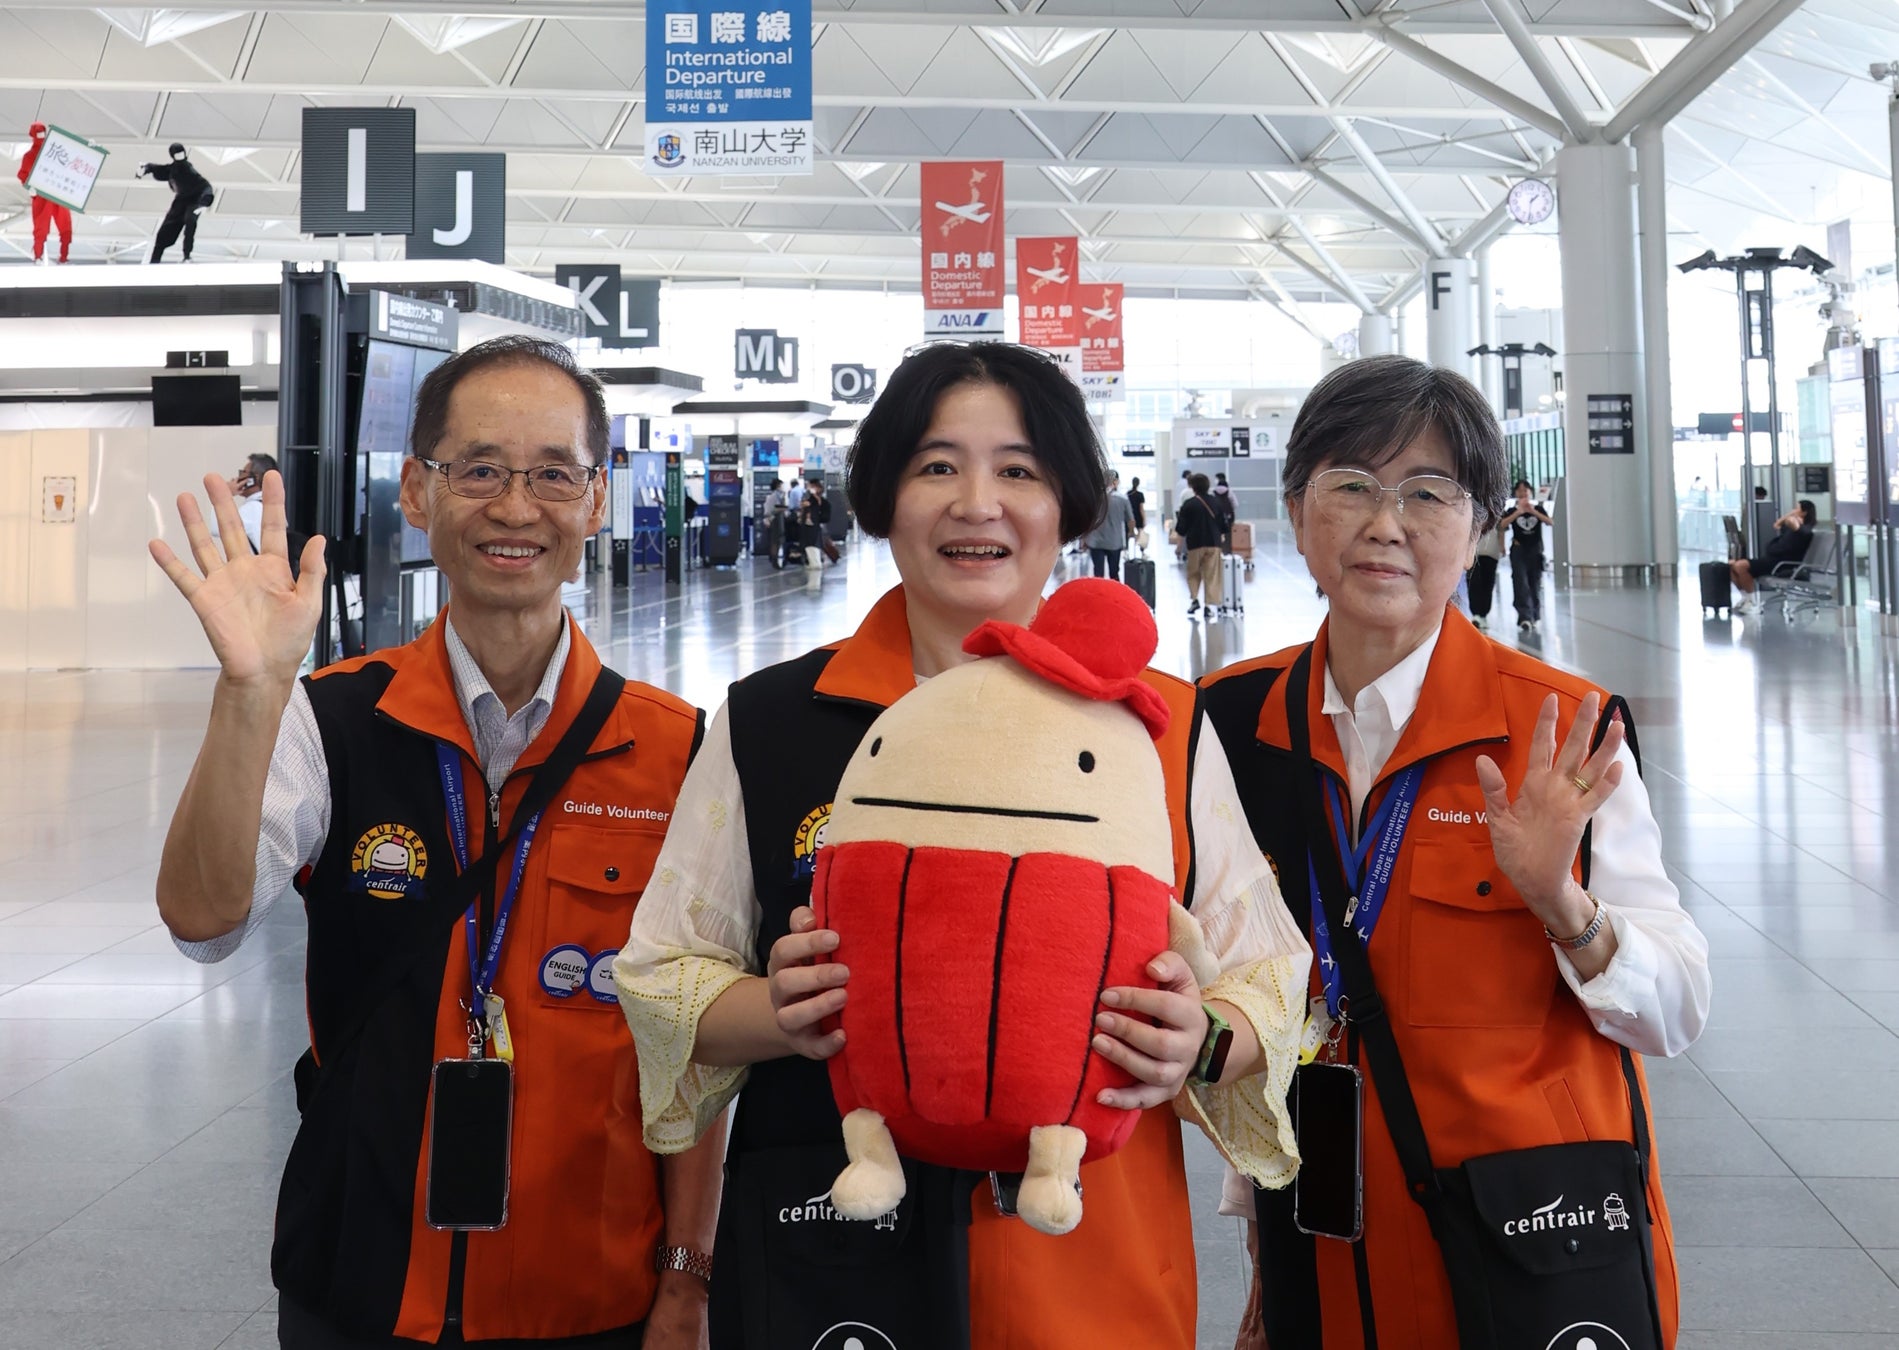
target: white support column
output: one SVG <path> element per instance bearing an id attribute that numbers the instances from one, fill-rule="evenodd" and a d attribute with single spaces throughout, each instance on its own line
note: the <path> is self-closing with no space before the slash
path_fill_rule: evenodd
<path id="1" fill-rule="evenodd" d="M 1360 357 L 1389 354 L 1398 351 L 1396 325 L 1392 317 L 1374 312 L 1362 315 L 1358 327 L 1358 349 Z"/>
<path id="2" fill-rule="evenodd" d="M 1572 566 L 1615 567 L 1652 565 L 1657 561 L 1650 521 L 1650 450 L 1637 305 L 1638 283 L 1633 151 L 1627 144 L 1595 144 L 1563 147 L 1556 157 L 1561 193 L 1560 239 L 1566 400 L 1564 406 L 1566 481 L 1558 551 Z M 1631 440 L 1634 453 L 1591 452 L 1590 396 L 1630 398 L 1630 426 L 1599 430 Z"/>
<path id="3" fill-rule="evenodd" d="M 1475 266 L 1469 258 L 1441 258 L 1426 263 L 1424 279 L 1426 306 L 1426 345 L 1428 363 L 1469 376 L 1473 359 L 1466 354 L 1476 344 L 1472 325 Z"/>
<path id="4" fill-rule="evenodd" d="M 1478 344 L 1494 348 L 1497 344 L 1497 310 L 1491 261 L 1491 244 L 1486 243 L 1476 251 L 1477 273 L 1476 295 Z M 1480 386 L 1494 410 L 1501 410 L 1501 360 L 1493 355 L 1476 358 Z"/>
<path id="5" fill-rule="evenodd" d="M 1633 138 L 1637 161 L 1637 189 L 1640 236 L 1641 337 L 1647 413 L 1645 422 L 1649 467 L 1651 533 L 1654 559 L 1667 575 L 1678 566 L 1679 548 L 1673 430 L 1668 292 L 1671 270 L 1669 262 L 1663 124 L 1648 124 L 1638 129 Z"/>

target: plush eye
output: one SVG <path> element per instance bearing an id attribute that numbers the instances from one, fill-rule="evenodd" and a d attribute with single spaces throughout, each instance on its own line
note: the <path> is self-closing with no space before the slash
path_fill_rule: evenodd
<path id="1" fill-rule="evenodd" d="M 876 757 L 880 751 L 882 742 L 881 737 L 874 739 L 869 751 L 870 757 Z"/>
<path id="2" fill-rule="evenodd" d="M 1095 758 L 1090 751 L 1083 750 L 1078 757 L 1078 766 L 1083 773 L 1092 773 L 1095 767 Z"/>

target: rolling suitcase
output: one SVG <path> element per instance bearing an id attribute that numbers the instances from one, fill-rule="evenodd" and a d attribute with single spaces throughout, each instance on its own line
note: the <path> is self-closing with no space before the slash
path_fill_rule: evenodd
<path id="1" fill-rule="evenodd" d="M 1125 583 L 1136 592 L 1151 610 L 1156 606 L 1156 569 L 1152 559 L 1131 557 L 1124 560 L 1123 575 Z"/>
<path id="2" fill-rule="evenodd" d="M 1728 563 L 1723 561 L 1701 563 L 1699 570 L 1700 601 L 1705 615 L 1707 611 L 1731 611 L 1733 601 L 1731 576 Z"/>
<path id="3" fill-rule="evenodd" d="M 1244 610 L 1242 586 L 1244 561 L 1236 552 L 1223 555 L 1223 599 L 1220 607 L 1223 614 L 1242 614 Z"/>

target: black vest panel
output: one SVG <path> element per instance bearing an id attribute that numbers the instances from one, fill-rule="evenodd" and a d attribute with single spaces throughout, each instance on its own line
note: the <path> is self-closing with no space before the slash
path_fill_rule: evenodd
<path id="1" fill-rule="evenodd" d="M 307 998 L 314 1054 L 298 1064 L 297 1089 L 302 1121 L 285 1169 L 278 1205 L 271 1269 L 277 1288 L 339 1330 L 362 1337 L 387 1336 L 397 1321 L 408 1264 L 415 1173 L 421 1152 L 437 1014 L 453 926 L 426 922 L 425 887 L 450 884 L 456 876 L 433 740 L 377 715 L 376 707 L 395 670 L 372 662 L 359 669 L 305 682 L 327 760 L 333 814 L 324 849 L 303 890 L 308 923 Z M 351 1035 L 367 1000 L 377 1007 L 368 1033 Z"/>
<path id="2" fill-rule="evenodd" d="M 909 1350 L 966 1350 L 969 1340 L 967 1237 L 974 1175 L 905 1160 L 907 1196 L 892 1217 L 872 1223 L 842 1220 L 829 1205 L 829 1188 L 845 1160 L 841 1122 L 825 1065 L 796 1055 L 754 1064 L 738 1100 L 729 1146 L 717 1241 L 720 1263 L 710 1291 L 711 1342 L 715 1350 L 777 1350 L 783 1346 L 897 1343 Z M 817 839 L 849 760 L 882 707 L 819 694 L 815 686 L 834 653 L 823 649 L 752 675 L 731 686 L 727 707 L 735 767 L 739 775 L 755 890 L 761 910 L 755 968 L 765 970 L 772 946 L 789 931 L 791 911 L 809 903 Z"/>
<path id="3" fill-rule="evenodd" d="M 1260 710 L 1283 670 L 1267 666 L 1202 685 L 1201 706 L 1227 752 L 1242 805 L 1253 836 L 1274 867 L 1287 908 L 1302 933 L 1310 940 L 1308 849 L 1289 751 L 1265 745 L 1257 738 Z M 1323 1344 L 1314 1240 L 1293 1225 L 1293 1187 L 1277 1190 L 1255 1189 L 1262 1318 L 1268 1345 L 1317 1347 Z"/>
<path id="4" fill-rule="evenodd" d="M 758 970 L 765 971 L 772 946 L 789 932 L 791 911 L 810 902 L 816 819 L 827 813 L 847 763 L 881 708 L 871 704 L 819 696 L 813 688 L 834 653 L 822 649 L 751 675 L 731 686 L 728 705 L 734 762 L 740 780 L 756 895 L 762 910 L 755 955 Z M 840 1121 L 825 1066 L 800 1056 L 754 1064 L 738 1103 L 730 1149 L 831 1142 L 841 1138 Z"/>

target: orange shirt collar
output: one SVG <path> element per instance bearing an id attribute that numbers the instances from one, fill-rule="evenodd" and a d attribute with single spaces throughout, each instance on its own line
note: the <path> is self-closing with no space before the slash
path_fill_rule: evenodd
<path id="1" fill-rule="evenodd" d="M 880 598 L 852 636 L 833 646 L 835 654 L 821 674 L 814 689 L 818 695 L 888 707 L 917 686 L 904 590 L 898 584 Z"/>

